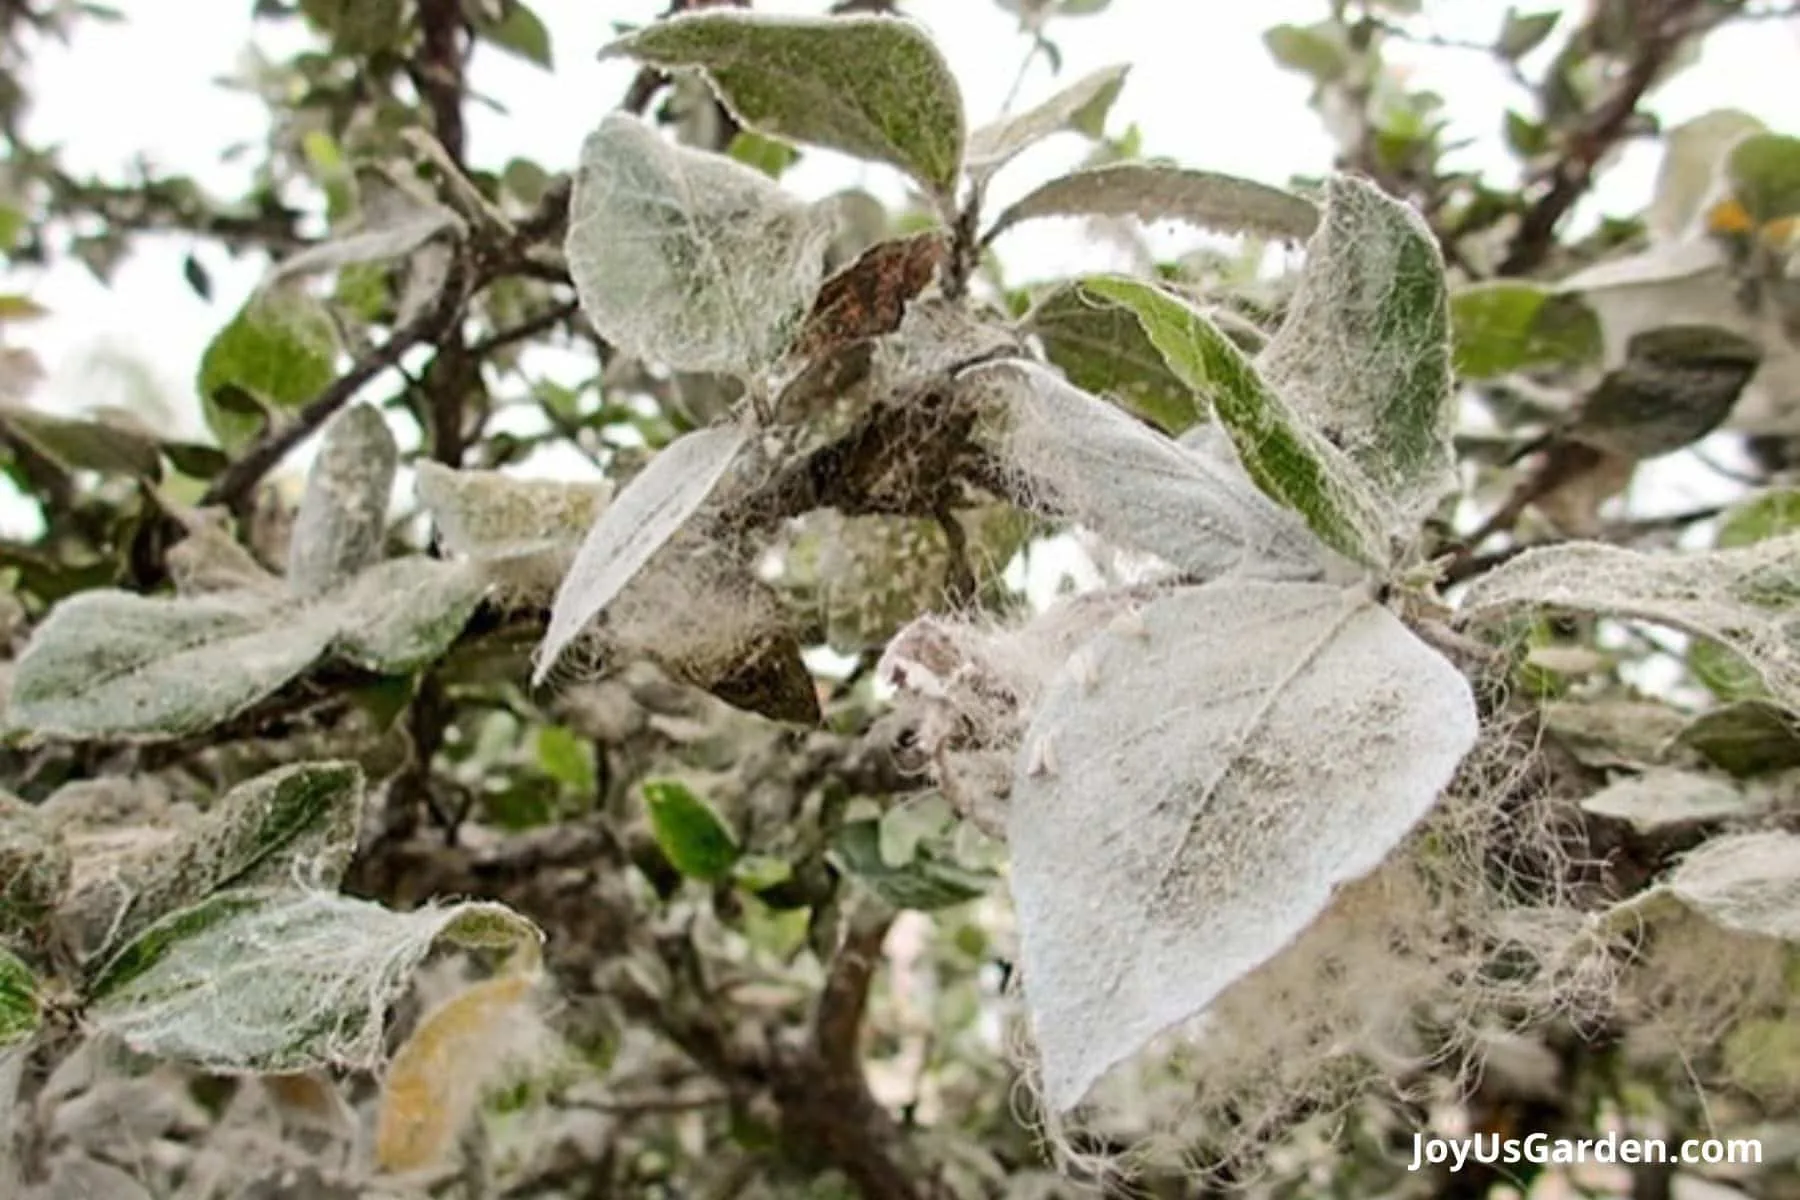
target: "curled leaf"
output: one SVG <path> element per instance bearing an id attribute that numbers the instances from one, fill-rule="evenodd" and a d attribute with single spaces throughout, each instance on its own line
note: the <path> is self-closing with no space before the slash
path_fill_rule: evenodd
<path id="1" fill-rule="evenodd" d="M 984 126 L 970 134 L 965 165 L 970 175 L 979 180 L 989 178 L 1016 156 L 1036 143 L 1065 130 L 1073 130 L 1094 138 L 1103 135 L 1106 116 L 1123 87 L 1130 69 L 1129 65 L 1116 65 L 1092 72 L 1028 111 Z"/>

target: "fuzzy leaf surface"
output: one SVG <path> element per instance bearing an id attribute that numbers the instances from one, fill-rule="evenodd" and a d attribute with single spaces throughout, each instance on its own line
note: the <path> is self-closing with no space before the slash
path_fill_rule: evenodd
<path id="1" fill-rule="evenodd" d="M 411 555 L 379 562 L 324 600 L 336 629 L 331 648 L 337 655 L 362 668 L 385 674 L 409 674 L 444 654 L 456 640 L 488 590 L 488 577 L 472 565 Z"/>
<path id="2" fill-rule="evenodd" d="M 454 470 L 436 462 L 420 462 L 415 469 L 417 495 L 432 517 L 439 545 L 453 554 L 484 561 L 518 558 L 575 546 L 596 521 L 613 495 L 611 483 L 578 483 L 514 477 L 498 471 L 471 469 Z"/>
<path id="3" fill-rule="evenodd" d="M 222 892 L 153 924 L 111 960 L 89 988 L 91 1017 L 97 1030 L 120 1037 L 134 1049 L 224 1074 L 297 1072 L 330 1065 L 367 1069 L 379 1062 L 385 1009 L 401 997 L 417 967 L 438 941 L 502 952 L 535 947 L 542 936 L 530 922 L 498 904 L 476 903 L 398 913 L 371 903 L 322 892 L 247 890 Z"/>
<path id="4" fill-rule="evenodd" d="M 1038 511 L 1086 525 L 1113 543 L 1158 556 L 1205 579 L 1234 572 L 1263 578 L 1308 579 L 1320 577 L 1327 554 L 1299 519 L 1267 498 L 1246 479 L 1237 464 L 1194 452 L 1145 427 L 1113 406 L 1067 384 L 1050 371 L 1026 360 L 1003 360 L 965 372 L 965 379 L 994 387 L 1002 414 L 993 441 L 996 452 Z"/>
<path id="5" fill-rule="evenodd" d="M 1024 150 L 1047 138 L 1064 131 L 1075 131 L 1094 139 L 1103 135 L 1106 117 L 1124 85 L 1130 69 L 1128 63 L 1099 69 L 1066 87 L 1030 110 L 979 128 L 970 135 L 965 160 L 966 170 L 978 180 L 988 179 Z"/>
<path id="6" fill-rule="evenodd" d="M 604 609 L 703 504 L 734 461 L 744 443 L 743 431 L 729 424 L 691 433 L 666 446 L 603 512 L 587 534 L 555 597 L 548 627 L 537 652 L 534 680 L 540 681 L 584 626 Z"/>
<path id="7" fill-rule="evenodd" d="M 1120 163 L 1078 171 L 1042 185 L 1002 212 L 986 235 L 989 240 L 1023 221 L 1048 217 L 1133 217 L 1146 222 L 1177 221 L 1213 232 L 1302 241 L 1318 227 L 1319 212 L 1311 202 L 1278 188 L 1237 177 L 1155 163 Z"/>
<path id="8" fill-rule="evenodd" d="M 55 911 L 68 888 L 73 868 L 66 843 L 36 809 L 0 790 L 0 944 L 28 945 L 37 940 L 43 925 Z"/>
<path id="9" fill-rule="evenodd" d="M 1049 1104 L 1058 1113 L 1072 1109 L 1104 1075 L 1165 1030 L 1201 1013 L 1232 984 L 1280 952 L 1320 914 L 1337 885 L 1373 870 L 1431 807 L 1477 736 L 1475 704 L 1464 677 L 1383 609 L 1335 586 L 1229 581 L 1177 592 L 1144 607 L 1134 621 L 1100 634 L 1048 685 L 1015 767 L 1007 830 L 1025 986 Z"/>
<path id="10" fill-rule="evenodd" d="M 1790 534 L 1741 548 L 1689 553 L 1647 553 L 1595 543 L 1575 543 L 1530 550 L 1478 580 L 1465 596 L 1462 610 L 1467 620 L 1485 621 L 1536 608 L 1649 621 L 1710 639 L 1739 654 L 1758 672 L 1774 699 L 1791 708 L 1800 708 L 1800 534 Z"/>
<path id="11" fill-rule="evenodd" d="M 566 252 L 583 310 L 603 337 L 632 355 L 685 371 L 748 372 L 769 364 L 784 351 L 818 289 L 829 230 L 814 212 L 761 174 L 726 157 L 673 145 L 642 120 L 615 112 L 585 142 L 573 187 Z"/>
<path id="12" fill-rule="evenodd" d="M 1688 854 L 1665 882 L 1652 891 L 1671 896 L 1722 927 L 1737 932 L 1800 942 L 1800 836 L 1778 830 L 1716 838 Z"/>
<path id="13" fill-rule="evenodd" d="M 1263 376 L 1311 429 L 1343 452 L 1361 476 L 1357 490 L 1387 516 L 1386 534 L 1411 541 L 1419 520 L 1458 486 L 1451 435 L 1450 323 L 1443 261 L 1434 237 L 1417 212 L 1363 180 L 1337 175 L 1328 183 L 1323 223 L 1308 245 L 1305 267 L 1281 328 L 1257 360 Z"/>
<path id="14" fill-rule="evenodd" d="M 613 44 L 605 53 L 622 53 L 663 68 L 699 67 L 742 124 L 768 136 L 812 144 L 897 166 L 943 197 L 952 194 L 963 156 L 965 133 L 962 98 L 952 71 L 930 38 L 913 22 L 889 17 L 795 17 L 712 11 L 661 21 Z"/>
<path id="15" fill-rule="evenodd" d="M 300 595 L 318 594 L 350 578 L 380 558 L 390 495 L 398 463 L 398 447 L 385 421 L 375 407 L 361 403 L 345 409 L 327 425 L 319 455 L 311 468 L 290 540 L 287 574 L 289 586 Z"/>
<path id="16" fill-rule="evenodd" d="M 362 811 L 363 775 L 354 763 L 321 761 L 292 764 L 247 780 L 218 799 L 200 820 L 113 888 L 124 904 L 106 915 L 108 944 L 120 945 L 171 911 L 186 908 L 218 892 L 231 888 L 301 886 L 336 888 L 355 849 Z"/>
<path id="17" fill-rule="evenodd" d="M 1357 487 L 1355 468 L 1338 449 L 1322 437 L 1223 332 L 1193 306 L 1151 285 L 1124 278 L 1095 278 L 1083 284 L 1089 291 L 1130 307 L 1167 364 L 1193 392 L 1207 399 L 1219 422 L 1229 431 L 1247 472 L 1267 496 L 1299 514 L 1322 541 L 1351 558 L 1373 566 L 1386 560 L 1381 515 Z"/>

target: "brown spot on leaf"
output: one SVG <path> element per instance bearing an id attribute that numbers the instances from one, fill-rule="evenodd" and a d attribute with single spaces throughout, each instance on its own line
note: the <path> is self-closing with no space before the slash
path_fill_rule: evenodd
<path id="1" fill-rule="evenodd" d="M 930 283 L 949 250 L 941 231 L 931 231 L 910 237 L 879 242 L 825 282 L 795 342 L 793 354 L 800 359 L 812 359 L 852 343 L 890 333 L 899 327 L 908 303 Z"/>

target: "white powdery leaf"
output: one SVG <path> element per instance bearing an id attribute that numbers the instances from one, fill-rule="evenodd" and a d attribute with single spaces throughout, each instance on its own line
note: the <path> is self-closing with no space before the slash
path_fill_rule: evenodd
<path id="1" fill-rule="evenodd" d="M 335 631 L 331 614 L 274 600 L 266 594 L 237 592 L 175 599 L 149 598 L 118 591 L 92 591 L 65 599 L 37 629 L 17 665 L 6 718 L 9 725 L 52 736 L 165 737 L 196 733 L 238 713 L 302 672 L 325 652 Z"/>
<path id="2" fill-rule="evenodd" d="M 555 597 L 548 628 L 536 655 L 534 681 L 540 682 L 584 626 L 604 609 L 702 505 L 735 460 L 746 439 L 743 430 L 735 426 L 718 426 L 686 435 L 664 448 L 606 509 L 588 533 Z"/>
<path id="3" fill-rule="evenodd" d="M 1685 857 L 1668 880 L 1655 890 L 1672 896 L 1717 924 L 1734 931 L 1800 942 L 1800 836 L 1788 832 L 1772 831 L 1713 839 Z"/>
<path id="4" fill-rule="evenodd" d="M 1690 553 L 1647 553 L 1596 543 L 1576 543 L 1531 550 L 1482 577 L 1466 593 L 1460 610 L 1466 621 L 1502 620 L 1521 611 L 1547 609 L 1654 622 L 1716 641 L 1746 658 L 1778 701 L 1800 708 L 1800 534 L 1791 534 L 1740 548 Z"/>
<path id="5" fill-rule="evenodd" d="M 1732 147 L 1744 137 L 1767 129 L 1761 120 L 1739 110 L 1723 109 L 1705 113 L 1667 131 L 1664 138 L 1665 148 L 1654 189 L 1654 198 L 1644 220 L 1653 243 L 1673 241 L 1704 227 L 1704 207 L 1719 189 L 1721 170 Z"/>
<path id="6" fill-rule="evenodd" d="M 298 595 L 314 595 L 336 586 L 379 559 L 392 487 L 398 464 L 398 445 L 378 409 L 361 403 L 342 411 L 325 429 L 320 454 L 309 472 L 306 489 L 297 513 L 290 541 L 287 574 L 289 587 Z"/>
<path id="7" fill-rule="evenodd" d="M 987 180 L 1022 151 L 1055 134 L 1070 129 L 1095 137 L 1101 136 L 1106 115 L 1122 88 L 1131 67 L 1127 63 L 1094 71 L 1028 111 L 984 126 L 970 135 L 964 157 L 964 168 L 975 180 Z"/>
<path id="8" fill-rule="evenodd" d="M 1582 802 L 1584 812 L 1628 822 L 1636 832 L 1646 835 L 1748 816 L 1761 809 L 1728 780 L 1717 776 L 1669 768 L 1655 768 L 1611 784 Z"/>
<path id="9" fill-rule="evenodd" d="M 451 553 L 476 560 L 493 561 L 524 557 L 574 547 L 597 520 L 614 493 L 611 482 L 579 483 L 514 477 L 498 471 L 450 468 L 435 462 L 421 462 L 416 469 L 416 494 L 433 519 L 439 544 Z"/>
<path id="10" fill-rule="evenodd" d="M 1228 987 L 1281 951 L 1325 909 L 1336 886 L 1373 870 L 1432 806 L 1477 737 L 1477 713 L 1466 680 L 1387 611 L 1337 586 L 1231 581 L 1175 592 L 1089 642 L 1051 684 L 1026 734 L 1015 771 L 1008 828 L 1023 974 L 1049 1105 L 1058 1113 L 1074 1108 L 1100 1079 L 1163 1031 L 1204 1012 Z"/>
<path id="11" fill-rule="evenodd" d="M 1002 415 L 995 441 L 998 455 L 1042 511 L 1085 525 L 1115 544 L 1156 555 L 1182 570 L 1208 579 L 1232 572 L 1252 577 L 1301 580 L 1322 578 L 1335 555 L 1318 541 L 1298 515 L 1276 504 L 1256 488 L 1233 458 L 1219 458 L 1216 445 L 1203 454 L 1181 446 L 1105 402 L 1071 386 L 1043 366 L 1023 360 L 1005 360 L 972 368 L 961 377 L 976 385 L 992 387 Z"/>
<path id="12" fill-rule="evenodd" d="M 333 651 L 360 667 L 387 674 L 407 674 L 437 658 L 452 646 L 490 587 L 489 577 L 473 564 L 407 556 L 384 561 L 364 572 L 325 600 L 335 615 L 337 632 L 332 644 Z"/>
<path id="13" fill-rule="evenodd" d="M 1120 163 L 1078 171 L 1045 183 L 1001 213 L 986 236 L 989 240 L 1022 221 L 1048 217 L 1132 217 L 1145 222 L 1178 221 L 1212 232 L 1255 235 L 1299 241 L 1311 235 L 1319 222 L 1318 210 L 1311 202 L 1278 188 L 1237 177 L 1153 163 Z"/>
<path id="14" fill-rule="evenodd" d="M 440 939 L 481 949 L 534 953 L 542 935 L 530 922 L 498 904 L 474 903 L 397 913 L 372 903 L 323 892 L 240 891 L 221 893 L 152 925 L 110 961 L 91 984 L 89 1016 L 96 1030 L 119 1037 L 136 1050 L 222 1073 L 288 1073 L 335 1065 L 368 1070 L 379 1062 L 386 1009 L 403 995 L 415 970 Z"/>
<path id="15" fill-rule="evenodd" d="M 681 370 L 743 373 L 768 365 L 784 351 L 818 291 L 830 229 L 822 219 L 759 172 L 727 158 L 670 144 L 643 120 L 612 113 L 585 142 L 571 197 L 566 253 L 584 311 L 602 336 L 629 354 Z"/>

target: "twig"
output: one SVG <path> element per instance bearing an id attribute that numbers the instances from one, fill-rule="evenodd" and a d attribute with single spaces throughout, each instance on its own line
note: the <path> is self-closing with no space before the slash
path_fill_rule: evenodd
<path id="1" fill-rule="evenodd" d="M 455 264 L 435 303 L 411 322 L 397 330 L 380 346 L 363 357 L 287 422 L 270 430 L 213 480 L 202 497 L 199 506 L 221 505 L 240 510 L 264 476 L 301 442 L 316 431 L 365 386 L 384 371 L 397 364 L 408 349 L 439 337 L 460 316 L 469 294 L 464 267 Z"/>
<path id="2" fill-rule="evenodd" d="M 569 300 L 537 314 L 507 329 L 498 331 L 473 343 L 467 351 L 472 357 L 481 358 L 521 341 L 528 340 L 560 325 L 579 312 L 579 301 Z"/>

